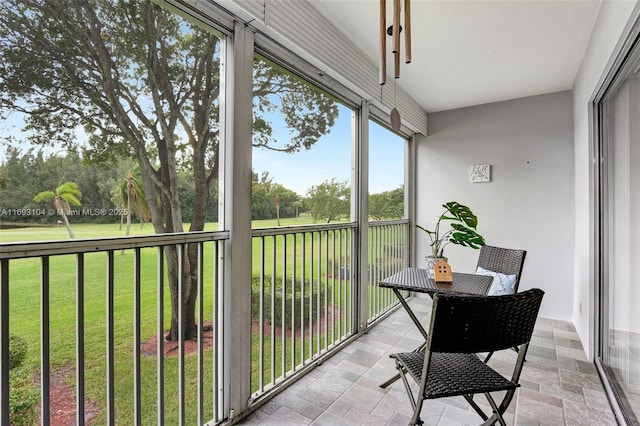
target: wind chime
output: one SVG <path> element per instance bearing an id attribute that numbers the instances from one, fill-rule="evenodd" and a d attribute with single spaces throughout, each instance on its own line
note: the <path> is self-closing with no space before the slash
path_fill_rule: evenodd
<path id="1" fill-rule="evenodd" d="M 387 28 L 387 9 L 386 0 L 380 0 L 380 53 L 379 76 L 379 83 L 381 86 L 387 83 L 386 73 L 387 69 L 387 36 L 392 36 L 392 50 L 394 62 L 394 79 L 400 78 L 400 46 L 401 42 L 400 33 L 404 30 L 405 63 L 411 63 L 411 19 L 410 0 L 404 0 L 404 29 L 401 24 L 402 7 L 401 0 L 393 0 L 393 6 L 392 25 Z M 391 111 L 390 117 L 391 127 L 396 131 L 400 129 L 401 121 L 399 112 L 395 106 Z"/>

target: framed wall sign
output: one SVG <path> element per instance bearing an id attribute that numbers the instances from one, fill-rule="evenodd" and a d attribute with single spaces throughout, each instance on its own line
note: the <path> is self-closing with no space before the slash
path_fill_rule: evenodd
<path id="1" fill-rule="evenodd" d="M 476 183 L 481 183 L 490 182 L 491 178 L 491 166 L 488 164 L 476 164 L 472 165 L 471 174 L 471 182 Z"/>

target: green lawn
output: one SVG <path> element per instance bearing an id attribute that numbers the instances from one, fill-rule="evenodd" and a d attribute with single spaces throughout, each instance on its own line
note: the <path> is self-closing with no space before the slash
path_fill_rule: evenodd
<path id="1" fill-rule="evenodd" d="M 114 302 L 115 365 L 116 416 L 127 425 L 132 421 L 131 402 L 133 398 L 133 317 L 134 308 L 133 263 L 133 250 L 115 253 Z M 101 406 L 105 406 L 106 370 L 106 256 L 102 253 L 85 255 L 85 287 L 84 302 L 86 378 L 87 396 Z M 51 366 L 54 371 L 74 364 L 76 357 L 76 323 L 75 256 L 57 256 L 50 258 L 50 348 Z M 36 370 L 40 362 L 40 298 L 39 259 L 26 259 L 10 263 L 10 331 L 25 338 L 30 345 L 26 365 Z M 157 295 L 156 290 L 156 249 L 143 249 L 142 253 L 141 316 L 141 337 L 143 341 L 156 334 Z M 151 420 L 155 415 L 155 357 L 143 357 L 142 364 L 144 418 Z M 167 420 L 172 424 L 176 413 L 177 359 L 168 358 L 165 368 L 167 385 Z M 165 288 L 165 330 L 170 322 L 170 308 L 169 289 Z M 187 361 L 186 377 L 195 378 L 195 358 Z M 207 286 L 204 300 L 211 301 L 213 297 L 211 286 Z M 205 320 L 212 317 L 210 303 L 205 303 Z M 193 395 L 196 390 L 192 384 L 188 392 Z M 70 376 L 66 378 L 71 385 L 75 377 Z M 99 418 L 97 423 L 102 423 L 104 419 Z M 191 394 L 189 401 L 195 400 Z"/>
<path id="2" fill-rule="evenodd" d="M 107 256 L 103 253 L 85 254 L 84 316 L 86 392 L 88 398 L 103 408 L 96 424 L 103 424 L 106 404 L 106 277 Z M 116 416 L 119 424 L 132 424 L 134 388 L 133 377 L 133 322 L 134 302 L 133 267 L 134 250 L 114 253 L 115 271 L 114 283 L 115 373 Z M 76 256 L 50 256 L 50 353 L 52 370 L 56 371 L 74 366 L 76 357 Z M 40 325 L 40 259 L 23 259 L 10 262 L 10 331 L 24 338 L 30 344 L 26 365 L 36 372 L 40 363 L 40 339 L 42 332 Z M 142 342 L 155 335 L 157 326 L 157 249 L 141 249 L 141 335 Z M 296 347 L 296 365 L 302 358 L 301 348 L 302 339 L 294 336 L 288 339 L 267 335 L 263 344 L 264 363 L 263 376 L 265 383 L 270 383 L 272 374 L 270 356 L 274 352 L 275 378 L 282 374 L 282 359 L 285 358 L 285 369 L 292 368 L 292 344 Z M 142 360 L 143 424 L 156 423 L 156 357 L 146 355 Z M 64 226 L 46 228 L 40 227 L 0 230 L 0 240 L 4 242 L 67 239 L 68 235 Z M 165 358 L 165 378 L 166 424 L 177 424 L 178 407 L 177 394 L 178 358 Z M 188 424 L 196 423 L 196 356 L 188 356 L 186 362 L 187 393 L 185 410 Z M 115 237 L 124 235 L 118 224 L 79 224 L 72 226 L 77 238 Z M 326 284 L 327 302 L 346 307 L 350 306 L 350 290 L 347 282 L 332 278 Z M 212 266 L 207 264 L 205 272 L 204 322 L 211 322 L 213 301 Z M 212 400 L 212 352 L 210 348 L 205 355 L 205 403 Z M 258 334 L 254 332 L 252 389 L 257 391 L 259 384 L 259 345 Z M 314 336 L 311 342 L 306 329 L 305 346 L 306 359 L 310 349 L 324 348 L 331 343 L 325 341 L 323 329 L 319 336 L 314 324 Z M 265 257 L 270 260 L 274 249 L 279 264 L 282 256 L 282 240 L 277 239 L 265 246 Z M 167 329 L 170 321 L 170 306 L 169 289 L 165 288 L 163 328 Z M 149 225 L 143 228 L 134 224 L 131 229 L 131 235 L 153 234 L 153 228 Z M 309 272 L 309 251 L 304 262 L 300 253 L 296 257 L 296 268 L 301 268 L 304 263 Z M 303 224 L 303 219 L 280 220 L 282 227 Z M 326 264 L 318 271 L 320 279 L 333 270 L 332 265 Z M 276 226 L 276 220 L 255 222 L 254 227 Z M 212 242 L 205 245 L 205 259 L 212 259 Z M 72 367 L 65 381 L 73 387 L 75 379 Z M 339 309 L 336 314 L 349 319 L 348 309 Z M 341 335 L 329 325 L 327 333 L 329 337 Z M 259 275 L 261 264 L 253 264 L 254 275 Z M 254 253 L 259 253 L 260 245 L 254 238 Z M 293 260 L 287 260 L 289 275 L 293 269 Z M 209 224 L 206 230 L 217 230 L 217 224 Z M 207 418 L 213 414 L 210 402 L 206 414 Z M 276 267 L 275 276 L 281 274 L 282 267 Z M 331 300 L 337 294 L 347 295 L 339 299 Z M 273 273 L 273 268 L 267 267 L 267 274 Z"/>
<path id="3" fill-rule="evenodd" d="M 69 239 L 69 235 L 64 225 L 52 225 L 48 226 L 39 226 L 19 228 L 0 229 L 0 243 L 52 240 L 64 240 Z M 125 235 L 125 229 L 124 224 L 121 230 L 119 223 L 99 224 L 81 223 L 77 224 L 72 223 L 72 229 L 75 235 L 76 239 L 89 238 L 99 238 L 120 237 Z M 288 218 L 280 219 L 280 225 L 281 227 L 313 224 L 313 220 L 308 216 L 302 216 L 298 218 Z M 139 224 L 133 223 L 130 230 L 130 235 L 149 235 L 154 234 L 153 226 L 147 223 L 143 228 Z M 252 222 L 252 228 L 268 228 L 277 226 L 277 219 L 271 219 L 269 220 L 257 220 Z M 206 223 L 204 231 L 213 231 L 218 230 L 218 222 Z M 189 224 L 185 222 L 184 227 L 186 232 L 189 228 Z"/>

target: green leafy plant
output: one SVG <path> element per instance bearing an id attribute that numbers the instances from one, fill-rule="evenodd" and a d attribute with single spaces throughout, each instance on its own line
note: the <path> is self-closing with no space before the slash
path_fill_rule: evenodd
<path id="1" fill-rule="evenodd" d="M 444 212 L 439 216 L 434 229 L 430 230 L 418 225 L 416 227 L 426 232 L 429 237 L 432 256 L 437 257 L 443 257 L 444 247 L 450 243 L 475 249 L 479 248 L 485 244 L 484 238 L 476 232 L 478 221 L 476 215 L 472 213 L 471 208 L 454 201 L 443 204 Z M 450 221 L 450 229 L 443 232 L 442 226 L 444 221 Z"/>
<path id="2" fill-rule="evenodd" d="M 265 283 L 263 294 L 265 303 L 262 307 L 262 313 L 260 303 L 260 295 L 261 279 L 259 275 L 252 276 L 252 296 L 251 300 L 252 312 L 252 319 L 256 321 L 260 320 L 261 315 L 265 322 L 269 324 L 273 321 L 274 325 L 278 327 L 282 326 L 283 316 L 283 308 L 284 310 L 284 325 L 287 330 L 300 327 L 304 328 L 309 326 L 309 317 L 313 318 L 317 317 L 318 311 L 322 312 L 324 308 L 324 290 L 322 285 L 314 289 L 311 295 L 311 288 L 307 285 L 303 292 L 299 287 L 295 292 L 295 296 L 291 294 L 291 289 L 294 284 L 290 278 L 287 278 L 286 287 L 283 292 L 282 285 L 282 276 L 276 276 L 275 281 L 276 285 L 275 290 L 275 294 L 272 294 L 271 276 L 267 275 L 263 278 Z M 305 313 L 305 317 L 302 319 L 302 305 L 304 305 Z M 273 303 L 274 312 L 272 317 L 272 296 L 274 300 Z M 292 313 L 294 317 L 292 322 Z M 304 324 L 300 325 L 302 320 Z M 283 297 L 285 301 L 283 305 Z"/>
<path id="3" fill-rule="evenodd" d="M 25 426 L 37 424 L 39 399 L 40 394 L 39 389 L 33 387 L 33 375 L 23 368 L 14 368 L 9 370 L 9 386 L 10 392 L 9 401 L 9 424 L 12 426 Z"/>
<path id="4" fill-rule="evenodd" d="M 39 399 L 39 390 L 33 387 L 33 379 L 30 373 L 22 367 L 28 348 L 26 341 L 21 337 L 16 335 L 10 334 L 9 339 L 9 387 L 10 391 L 9 404 L 9 424 L 17 426 L 36 424 L 38 415 L 37 406 Z"/>
<path id="5" fill-rule="evenodd" d="M 27 343 L 24 338 L 14 334 L 10 334 L 9 339 L 9 370 L 22 366 L 26 357 L 27 352 L 28 348 Z"/>

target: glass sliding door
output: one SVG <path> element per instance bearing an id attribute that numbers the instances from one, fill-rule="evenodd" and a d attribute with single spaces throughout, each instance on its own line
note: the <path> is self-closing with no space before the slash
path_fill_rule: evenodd
<path id="1" fill-rule="evenodd" d="M 600 228 L 601 234 L 600 257 L 601 272 L 600 279 L 600 336 L 598 350 L 598 361 L 603 369 L 627 423 L 637 425 L 640 414 L 640 311 L 637 307 L 640 303 L 640 105 L 640 49 L 636 47 L 612 84 L 610 89 L 599 104 L 600 118 L 600 150 L 602 158 L 600 202 L 601 214 Z"/>

